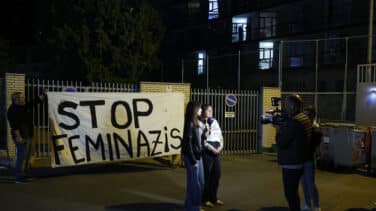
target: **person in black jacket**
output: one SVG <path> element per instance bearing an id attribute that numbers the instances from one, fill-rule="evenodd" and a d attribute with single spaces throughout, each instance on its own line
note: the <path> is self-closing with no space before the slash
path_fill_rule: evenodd
<path id="1" fill-rule="evenodd" d="M 301 112 L 302 108 L 302 101 L 299 95 L 292 95 L 285 98 L 282 107 L 282 111 L 287 115 L 286 120 L 283 125 L 280 125 L 277 131 L 278 161 L 282 168 L 284 191 L 290 210 L 295 211 L 300 210 L 300 201 L 298 191 L 299 181 L 303 173 L 303 168 L 304 164 L 307 159 L 308 146 L 310 142 L 311 136 L 312 125 L 309 119 L 305 114 Z"/>
<path id="2" fill-rule="evenodd" d="M 185 210 L 190 211 L 199 211 L 201 208 L 201 201 L 204 183 L 204 177 L 202 157 L 203 143 L 203 131 L 204 127 L 203 123 L 199 121 L 199 117 L 201 114 L 201 104 L 197 102 L 189 102 L 186 109 L 185 118 L 183 137 L 182 148 L 182 153 L 187 174 L 187 186 L 185 204 Z"/>
<path id="3" fill-rule="evenodd" d="M 33 136 L 34 128 L 33 120 L 32 111 L 33 106 L 41 102 L 45 97 L 46 91 L 32 102 L 25 102 L 24 94 L 20 92 L 16 92 L 12 94 L 12 103 L 7 112 L 8 121 L 10 125 L 11 129 L 11 135 L 13 140 L 16 147 L 16 163 L 15 167 L 16 177 L 16 183 L 21 183 L 25 182 L 25 170 L 29 170 L 29 163 L 31 151 L 31 141 Z"/>

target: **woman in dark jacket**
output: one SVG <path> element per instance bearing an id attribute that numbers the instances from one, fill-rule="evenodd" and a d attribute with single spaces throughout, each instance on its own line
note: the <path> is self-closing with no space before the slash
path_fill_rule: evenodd
<path id="1" fill-rule="evenodd" d="M 199 211 L 201 208 L 201 202 L 202 194 L 204 183 L 203 163 L 201 158 L 203 146 L 202 138 L 204 125 L 199 121 L 199 117 L 201 114 L 201 104 L 197 102 L 189 102 L 186 109 L 185 118 L 183 139 L 182 146 L 182 153 L 187 174 L 187 187 L 185 203 L 185 210 L 190 211 Z"/>
<path id="2" fill-rule="evenodd" d="M 295 211 L 300 211 L 300 201 L 298 191 L 299 181 L 304 171 L 303 167 L 307 157 L 308 148 L 311 138 L 312 125 L 309 119 L 302 111 L 302 99 L 297 95 L 290 95 L 284 101 L 282 111 L 288 115 L 284 124 L 280 125 L 277 134 L 278 156 L 278 162 L 282 167 L 282 171 L 284 191 L 290 210 Z"/>

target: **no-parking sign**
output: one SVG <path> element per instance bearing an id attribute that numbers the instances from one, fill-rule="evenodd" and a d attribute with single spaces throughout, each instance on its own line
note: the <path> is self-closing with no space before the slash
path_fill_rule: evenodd
<path id="1" fill-rule="evenodd" d="M 225 101 L 226 105 L 230 107 L 234 107 L 237 103 L 237 99 L 236 95 L 232 94 L 228 94 L 227 96 L 226 94 Z"/>

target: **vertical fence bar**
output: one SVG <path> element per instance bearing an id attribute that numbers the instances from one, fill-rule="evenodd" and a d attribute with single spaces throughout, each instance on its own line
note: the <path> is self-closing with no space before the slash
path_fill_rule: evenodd
<path id="1" fill-rule="evenodd" d="M 239 48 L 238 53 L 238 65 L 237 80 L 237 90 L 239 93 L 241 86 L 240 82 L 241 78 L 240 80 L 241 74 L 241 52 Z"/>
<path id="2" fill-rule="evenodd" d="M 261 141 L 259 144 L 258 140 L 258 136 L 260 136 L 260 134 L 258 134 L 259 130 L 258 131 L 259 123 L 259 116 L 261 115 L 259 112 L 259 107 L 260 103 L 259 101 L 261 96 L 259 91 L 254 91 L 253 100 L 255 105 L 254 112 L 255 114 L 254 121 L 253 125 L 254 124 L 253 128 L 255 129 L 254 132 L 254 141 L 256 146 L 256 150 L 258 151 L 254 151 L 260 153 L 261 153 L 262 145 Z"/>
<path id="3" fill-rule="evenodd" d="M 40 117 L 41 115 L 41 120 L 39 128 L 40 131 L 41 129 L 42 137 L 42 143 L 43 141 L 42 148 L 42 156 L 46 156 L 46 146 L 45 146 L 47 142 L 46 140 L 45 127 L 44 123 L 45 117 L 45 113 L 46 109 L 45 108 L 45 103 L 41 104 L 42 110 L 42 115 L 39 114 Z M 42 91 L 41 95 L 46 86 L 45 85 L 45 80 L 42 80 L 42 82 L 41 89 L 37 89 L 39 90 L 43 90 Z M 40 96 L 39 94 L 38 97 Z M 40 111 L 39 109 L 38 112 Z"/>
<path id="4" fill-rule="evenodd" d="M 342 109 L 341 119 L 344 120 L 346 119 L 347 103 L 347 83 L 348 65 L 348 37 L 346 37 L 345 50 L 345 64 L 344 77 L 343 92 Z M 317 110 L 317 107 L 316 108 Z"/>
<path id="5" fill-rule="evenodd" d="M 317 97 L 318 89 L 318 76 L 319 60 L 319 40 L 316 40 L 315 55 L 315 89 L 314 104 L 317 109 L 318 105 L 318 95 Z"/>
<path id="6" fill-rule="evenodd" d="M 283 50 L 284 44 L 283 40 L 280 41 L 279 50 L 279 56 L 278 73 L 278 85 L 281 90 L 282 90 L 282 81 L 283 75 L 282 77 L 283 71 Z"/>
<path id="7" fill-rule="evenodd" d="M 206 63 L 207 61 L 206 65 L 207 63 L 206 67 L 207 73 L 206 77 L 207 75 L 206 80 L 206 89 L 209 89 L 209 56 L 207 53 L 207 58 Z"/>

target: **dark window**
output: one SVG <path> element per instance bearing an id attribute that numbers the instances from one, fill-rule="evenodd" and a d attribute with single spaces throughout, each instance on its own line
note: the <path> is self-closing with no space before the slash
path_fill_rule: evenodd
<path id="1" fill-rule="evenodd" d="M 289 66 L 292 67 L 302 67 L 304 64 L 304 49 L 302 45 L 295 44 L 291 44 L 293 45 L 288 46 L 288 58 Z"/>
<path id="2" fill-rule="evenodd" d="M 276 19 L 274 13 L 261 13 L 259 19 L 259 27 L 260 36 L 263 38 L 268 37 L 272 37 L 276 36 Z"/>
<path id="3" fill-rule="evenodd" d="M 331 23 L 336 26 L 339 25 L 343 25 L 350 24 L 351 20 L 352 0 L 329 0 L 328 3 L 328 17 Z"/>

